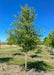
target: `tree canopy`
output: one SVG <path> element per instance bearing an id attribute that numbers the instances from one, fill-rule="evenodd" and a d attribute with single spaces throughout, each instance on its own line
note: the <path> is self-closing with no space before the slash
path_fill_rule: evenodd
<path id="1" fill-rule="evenodd" d="M 53 30 L 49 33 L 48 37 L 45 37 L 44 42 L 44 44 L 54 48 L 54 30 Z"/>
<path id="2" fill-rule="evenodd" d="M 21 10 L 22 10 L 19 14 L 18 12 L 18 16 L 14 15 L 14 17 L 17 19 L 12 23 L 12 27 L 13 26 L 15 27 L 13 29 L 9 29 L 9 36 L 8 40 L 10 43 L 10 39 L 14 39 L 12 41 L 16 40 L 15 41 L 15 43 L 19 45 L 20 47 L 21 45 L 26 53 L 26 49 L 28 51 L 34 49 L 36 46 L 39 40 L 40 35 L 40 31 L 34 28 L 38 26 L 39 25 L 35 25 L 34 22 L 35 18 L 37 18 L 37 13 L 35 16 L 35 10 L 32 8 L 30 7 L 29 9 L 28 5 L 24 5 L 26 6 L 24 7 L 21 6 Z M 11 36 L 10 34 L 11 32 Z"/>

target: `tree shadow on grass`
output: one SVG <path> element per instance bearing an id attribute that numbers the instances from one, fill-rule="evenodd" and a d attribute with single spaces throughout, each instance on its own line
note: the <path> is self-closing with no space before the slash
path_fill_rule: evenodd
<path id="1" fill-rule="evenodd" d="M 12 55 L 20 55 L 24 56 L 24 54 L 20 53 L 15 53 Z"/>
<path id="2" fill-rule="evenodd" d="M 54 53 L 50 53 L 50 55 L 54 55 Z"/>
<path id="3" fill-rule="evenodd" d="M 39 49 L 40 50 L 36 50 L 38 51 L 34 53 L 38 54 L 41 54 L 42 52 L 43 51 Z"/>
<path id="4" fill-rule="evenodd" d="M 36 61 L 34 62 L 28 62 L 27 65 L 28 70 L 32 69 L 32 68 L 37 69 L 35 70 L 41 72 L 42 70 L 46 72 L 47 70 L 51 68 L 52 70 L 52 67 L 43 61 Z"/>
<path id="5" fill-rule="evenodd" d="M 8 57 L 3 57 L 1 58 L 0 59 L 0 63 L 4 63 L 9 61 L 10 60 L 14 58 Z"/>
<path id="6" fill-rule="evenodd" d="M 39 58 L 43 56 L 34 55 L 29 56 L 33 58 Z"/>
<path id="7" fill-rule="evenodd" d="M 51 59 L 54 59 L 54 56 L 52 56 Z"/>

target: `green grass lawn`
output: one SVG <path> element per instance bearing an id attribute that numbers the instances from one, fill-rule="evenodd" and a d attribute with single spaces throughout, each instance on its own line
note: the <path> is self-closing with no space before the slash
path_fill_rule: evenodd
<path id="1" fill-rule="evenodd" d="M 30 69 L 34 68 L 38 70 L 38 69 L 43 70 L 47 70 L 51 71 L 54 70 L 54 63 L 52 63 L 41 61 L 30 60 L 28 59 L 27 65 L 28 69 Z M 9 65 L 17 65 L 24 66 L 25 64 L 25 60 L 24 59 L 16 58 L 12 58 L 4 57 L 0 57 L 0 63 L 5 63 Z"/>
<path id="2" fill-rule="evenodd" d="M 49 60 L 54 58 L 53 57 L 53 56 L 42 55 L 38 55 L 34 54 L 35 55 L 30 55 L 30 57 L 34 58 L 38 58 L 49 59 Z"/>
<path id="3" fill-rule="evenodd" d="M 21 48 L 19 46 L 15 47 L 11 47 L 11 50 L 10 47 L 5 48 L 1 48 L 0 50 L 0 54 L 12 54 L 17 52 L 21 52 Z"/>
<path id="4" fill-rule="evenodd" d="M 6 57 L 2 56 L 4 57 L 0 56 L 0 63 L 5 63 L 9 65 L 13 65 L 11 64 L 23 66 L 25 65 L 25 60 L 20 58 L 14 58 L 14 56 L 17 56 L 15 55 L 20 56 L 25 56 L 25 54 L 26 53 L 22 52 L 22 47 L 21 49 L 18 45 L 18 47 L 11 47 L 11 51 L 10 48 L 4 48 L 0 49 L 0 55 L 4 55 L 11 54 L 13 57 Z M 47 62 L 41 61 L 29 60 L 29 58 L 27 63 L 29 63 L 27 65 L 29 70 L 30 67 L 30 69 L 33 68 L 39 69 L 42 70 L 54 70 L 54 63 Z M 46 49 L 42 48 L 38 47 L 40 48 L 37 48 L 34 50 L 28 52 L 28 57 L 36 58 L 40 58 L 47 59 L 47 60 L 52 59 L 52 56 L 48 56 L 46 55 L 50 55 Z M 40 54 L 40 55 L 39 56 L 39 54 Z"/>
<path id="5" fill-rule="evenodd" d="M 28 57 L 31 56 L 29 57 L 35 58 L 39 58 L 48 59 L 52 59 L 54 57 L 52 56 L 46 56 L 51 54 L 48 53 L 48 51 L 41 47 L 37 47 L 36 49 L 28 52 Z M 10 47 L 5 48 L 1 48 L 0 51 L 0 55 L 4 55 L 9 54 L 16 56 L 16 55 L 25 56 L 25 54 L 26 53 L 22 52 L 22 48 L 18 46 L 16 47 L 11 47 L 11 50 Z M 33 53 L 33 54 L 32 55 L 32 53 Z M 39 54 L 41 55 L 38 55 Z"/>

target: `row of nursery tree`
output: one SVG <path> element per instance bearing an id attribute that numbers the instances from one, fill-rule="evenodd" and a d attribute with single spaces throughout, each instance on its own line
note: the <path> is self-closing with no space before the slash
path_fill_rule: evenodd
<path id="1" fill-rule="evenodd" d="M 43 43 L 44 44 L 47 46 L 54 48 L 54 30 L 52 30 L 48 35 L 48 37 L 45 37 Z"/>

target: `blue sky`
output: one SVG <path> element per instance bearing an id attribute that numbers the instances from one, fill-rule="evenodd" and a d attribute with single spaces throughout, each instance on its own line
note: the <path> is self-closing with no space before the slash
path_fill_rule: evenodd
<path id="1" fill-rule="evenodd" d="M 20 6 L 20 5 L 25 6 L 25 4 L 28 4 L 29 8 L 30 6 L 35 7 L 33 8 L 37 10 L 34 12 L 38 14 L 37 20 L 36 18 L 35 22 L 36 24 L 41 25 L 40 28 L 42 28 L 42 26 L 45 30 L 44 34 L 43 32 L 44 37 L 43 38 L 49 35 L 48 34 L 53 28 L 54 30 L 54 0 L 0 0 L 0 39 L 1 41 L 5 41 L 6 40 L 8 36 L 5 32 L 6 30 L 7 32 L 7 28 L 10 27 L 11 21 L 12 23 L 14 19 L 13 15 L 17 15 L 18 14 L 16 13 L 21 11 Z"/>

